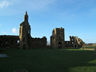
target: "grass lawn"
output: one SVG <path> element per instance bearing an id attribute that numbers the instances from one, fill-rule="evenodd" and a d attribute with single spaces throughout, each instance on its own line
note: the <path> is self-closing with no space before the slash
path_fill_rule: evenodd
<path id="1" fill-rule="evenodd" d="M 2 52 L 8 54 L 9 57 L 7 58 L 0 58 L 0 72 L 14 72 L 16 70 L 22 70 L 26 69 L 29 72 L 96 72 L 96 53 L 95 51 L 91 51 L 76 49 L 77 50 L 73 49 L 69 50 L 68 48 L 68 50 L 60 49 L 37 49 L 27 50 L 13 49 L 13 50 L 12 49 Z"/>

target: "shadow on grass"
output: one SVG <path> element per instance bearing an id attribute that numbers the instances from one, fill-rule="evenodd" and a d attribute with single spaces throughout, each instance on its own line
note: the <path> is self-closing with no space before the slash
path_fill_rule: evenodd
<path id="1" fill-rule="evenodd" d="M 94 66 L 95 68 L 96 64 L 94 63 L 89 63 L 89 61 L 96 60 L 96 55 L 95 51 L 83 51 L 79 50 L 75 51 L 70 50 L 54 49 L 50 50 L 52 49 L 35 49 L 31 50 L 10 50 L 5 53 L 7 53 L 9 57 L 8 58 L 4 58 L 0 59 L 0 72 L 13 72 L 15 70 L 22 69 L 26 69 L 30 72 L 69 72 L 70 67 L 71 68 L 87 66 Z"/>

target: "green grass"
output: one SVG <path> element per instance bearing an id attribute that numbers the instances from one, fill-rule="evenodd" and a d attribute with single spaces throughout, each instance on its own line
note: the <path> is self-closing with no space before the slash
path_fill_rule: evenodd
<path id="1" fill-rule="evenodd" d="M 7 58 L 0 58 L 0 72 L 12 72 L 16 70 L 20 70 L 25 69 L 29 71 L 27 72 L 96 72 L 96 52 L 94 51 L 88 51 L 77 49 L 66 50 L 62 49 L 39 49 L 25 50 L 11 49 L 7 51 L 4 51 L 4 53 L 8 54 L 9 57 Z"/>

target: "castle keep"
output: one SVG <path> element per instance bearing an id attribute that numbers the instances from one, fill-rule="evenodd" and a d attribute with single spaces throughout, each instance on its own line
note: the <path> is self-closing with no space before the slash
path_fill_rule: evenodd
<path id="1" fill-rule="evenodd" d="M 35 48 L 46 48 L 47 46 L 47 38 L 45 36 L 41 38 L 35 38 L 31 37 L 31 27 L 28 21 L 28 15 L 26 11 L 24 18 L 24 20 L 20 25 L 19 32 L 19 36 L 7 35 L 1 35 L 0 38 L 0 48 L 17 48 L 28 49 L 32 48 L 30 49 Z M 57 28 L 53 29 L 52 36 L 50 38 L 50 47 L 55 48 L 79 48 L 83 46 L 84 44 L 84 42 L 79 38 L 75 36 L 70 36 L 70 41 L 65 41 L 65 37 L 64 28 L 60 27 L 62 28 Z"/>

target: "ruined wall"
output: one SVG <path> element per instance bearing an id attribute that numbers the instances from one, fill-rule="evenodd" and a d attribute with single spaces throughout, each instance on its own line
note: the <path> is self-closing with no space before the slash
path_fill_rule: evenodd
<path id="1" fill-rule="evenodd" d="M 47 46 L 47 38 L 45 37 L 41 38 L 31 38 L 31 41 L 30 39 L 29 44 L 30 48 L 46 48 Z"/>
<path id="2" fill-rule="evenodd" d="M 79 38 L 75 36 L 70 36 L 70 41 L 72 45 L 73 48 L 79 48 L 83 46 L 85 44 L 82 39 Z"/>
<path id="3" fill-rule="evenodd" d="M 0 48 L 15 48 L 19 47 L 19 36 L 15 36 L 5 35 L 1 35 L 0 38 Z"/>
<path id="4" fill-rule="evenodd" d="M 20 39 L 19 41 L 19 36 L 13 36 L 5 35 L 1 35 L 0 38 L 0 48 L 19 48 L 20 46 L 20 41 L 19 43 Z M 29 47 L 26 49 L 39 48 L 37 49 L 42 48 L 46 48 L 47 44 L 47 38 L 45 37 L 41 38 L 33 38 L 29 39 L 28 44 Z"/>
<path id="5" fill-rule="evenodd" d="M 64 41 L 64 48 L 72 48 L 72 44 L 71 41 Z"/>
<path id="6" fill-rule="evenodd" d="M 81 48 L 84 44 L 83 40 L 82 40 L 79 38 L 75 36 L 70 36 L 70 41 L 66 41 L 64 42 L 65 46 L 65 48 Z"/>

